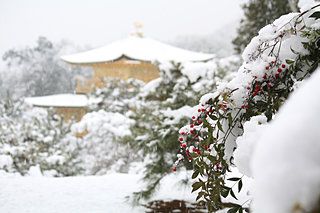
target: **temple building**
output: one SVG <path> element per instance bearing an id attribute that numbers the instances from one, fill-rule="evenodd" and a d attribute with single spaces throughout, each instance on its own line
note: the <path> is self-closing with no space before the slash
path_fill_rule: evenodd
<path id="1" fill-rule="evenodd" d="M 133 78 L 148 82 L 159 77 L 159 70 L 152 62 L 160 62 L 169 61 L 182 62 L 186 61 L 199 62 L 207 61 L 213 58 L 215 55 L 195 52 L 175 47 L 143 36 L 134 35 L 125 39 L 117 41 L 102 47 L 88 51 L 62 57 L 62 60 L 72 65 L 85 66 L 91 66 L 94 70 L 94 79 L 78 79 L 76 91 L 78 93 L 86 93 L 97 87 L 103 87 L 106 83 L 105 78 L 118 78 L 125 80 Z"/>
<path id="2" fill-rule="evenodd" d="M 52 107 L 56 109 L 57 114 L 63 115 L 64 119 L 68 120 L 72 117 L 79 121 L 86 112 L 87 100 L 85 94 L 96 88 L 105 86 L 107 82 L 106 78 L 118 78 L 124 80 L 132 78 L 148 82 L 159 77 L 159 70 L 153 62 L 165 62 L 169 61 L 180 62 L 204 62 L 211 59 L 215 56 L 211 54 L 200 53 L 182 49 L 145 37 L 140 33 L 136 33 L 128 38 L 116 41 L 108 45 L 88 51 L 65 56 L 61 57 L 62 60 L 71 65 L 84 66 L 88 66 L 93 67 L 94 72 L 93 79 L 78 79 L 76 91 L 77 94 L 63 94 L 48 96 L 27 98 L 26 101 L 30 104 L 36 107 Z"/>

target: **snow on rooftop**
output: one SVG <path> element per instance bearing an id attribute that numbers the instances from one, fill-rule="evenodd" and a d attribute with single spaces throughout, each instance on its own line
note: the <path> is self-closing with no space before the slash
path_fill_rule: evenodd
<path id="1" fill-rule="evenodd" d="M 130 59 L 144 61 L 157 61 L 161 62 L 166 61 L 174 61 L 178 62 L 189 61 L 206 61 L 211 59 L 215 56 L 212 54 L 208 54 L 190 51 L 175 47 L 149 38 L 143 37 L 131 36 L 125 39 L 116 41 L 108 45 L 88 51 L 76 54 L 60 57 L 65 61 L 69 63 L 80 64 L 91 63 L 108 62 L 112 61 L 117 60 L 123 57 L 126 57 Z"/>
<path id="2" fill-rule="evenodd" d="M 58 94 L 56 95 L 43 96 L 35 97 L 31 97 L 25 98 L 25 102 L 29 104 L 34 106 L 51 107 L 84 107 L 88 105 L 88 100 L 86 96 L 87 95 L 71 94 Z"/>

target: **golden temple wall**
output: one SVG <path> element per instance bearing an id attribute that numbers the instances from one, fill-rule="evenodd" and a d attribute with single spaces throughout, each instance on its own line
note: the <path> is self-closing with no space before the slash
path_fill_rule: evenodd
<path id="1" fill-rule="evenodd" d="M 94 69 L 94 87 L 102 87 L 106 84 L 103 81 L 104 78 L 119 78 L 125 81 L 131 78 L 141 80 L 145 82 L 148 82 L 157 78 L 160 76 L 158 68 L 154 65 L 150 63 L 146 62 L 142 62 L 136 61 L 131 62 L 128 60 L 125 59 L 110 63 L 106 63 L 94 64 L 92 65 Z"/>

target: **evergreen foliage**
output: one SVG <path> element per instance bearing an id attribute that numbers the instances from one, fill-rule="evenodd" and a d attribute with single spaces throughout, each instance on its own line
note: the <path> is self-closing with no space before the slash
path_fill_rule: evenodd
<path id="1" fill-rule="evenodd" d="M 238 29 L 238 34 L 236 38 L 232 41 L 235 49 L 238 54 L 241 54 L 246 46 L 247 46 L 253 37 L 256 36 L 260 29 L 268 24 L 271 24 L 274 20 L 287 13 L 291 12 L 291 8 L 289 2 L 291 0 L 249 0 L 249 2 L 243 5 L 244 14 L 245 18 L 240 21 L 240 26 Z"/>
<path id="2" fill-rule="evenodd" d="M 143 180 L 146 184 L 145 188 L 138 192 L 134 193 L 133 200 L 136 203 L 143 199 L 149 199 L 156 190 L 162 178 L 172 171 L 172 166 L 180 149 L 177 147 L 178 137 L 175 133 L 178 131 L 178 126 L 186 122 L 189 117 L 190 106 L 194 106 L 202 93 L 214 89 L 216 85 L 214 80 L 215 76 L 208 76 L 212 80 L 203 87 L 201 91 L 197 91 L 193 88 L 197 82 L 191 82 L 189 78 L 180 71 L 184 68 L 180 63 L 176 64 L 173 63 L 169 68 L 161 69 L 161 75 L 159 79 L 155 80 L 155 87 L 150 91 L 146 91 L 139 96 L 140 104 L 133 112 L 130 118 L 136 122 L 130 128 L 132 135 L 123 138 L 135 152 L 141 154 L 144 158 L 145 166 Z M 191 169 L 192 165 L 191 161 L 185 161 L 184 163 L 187 169 Z"/>

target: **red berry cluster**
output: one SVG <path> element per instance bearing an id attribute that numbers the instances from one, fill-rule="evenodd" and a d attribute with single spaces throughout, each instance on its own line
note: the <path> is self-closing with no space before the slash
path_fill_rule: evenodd
<path id="1" fill-rule="evenodd" d="M 253 76 L 254 80 L 252 82 L 252 87 L 248 86 L 247 85 L 247 90 L 250 91 L 249 99 L 250 97 L 254 97 L 260 94 L 265 90 L 272 88 L 272 83 L 274 80 L 275 79 L 279 78 L 281 73 L 283 73 L 284 70 L 285 72 L 286 65 L 279 62 L 271 61 L 268 66 L 265 67 L 266 72 L 265 73 L 262 78 L 264 79 L 262 81 L 258 81 L 257 78 L 257 76 Z M 249 104 L 248 106 L 247 102 L 240 107 L 243 109 L 249 109 Z M 275 69 L 276 69 L 277 73 L 273 75 L 271 71 Z"/>
<path id="2" fill-rule="evenodd" d="M 191 153 L 196 153 L 194 154 L 200 155 L 202 150 L 204 151 L 211 152 L 211 148 L 209 146 L 205 145 L 201 145 L 201 141 L 204 140 L 200 137 L 199 137 L 198 133 L 201 129 L 203 124 L 203 121 L 207 115 L 212 115 L 213 111 L 212 107 L 206 107 L 206 106 L 202 104 L 200 108 L 197 111 L 200 113 L 196 116 L 192 116 L 192 122 L 189 126 L 188 128 L 181 132 L 180 133 L 179 141 L 181 149 L 185 152 L 188 158 L 188 161 L 191 161 Z M 221 110 L 225 113 L 228 109 L 228 105 L 224 103 L 220 104 L 217 104 L 216 108 L 218 109 L 216 110 Z M 190 145 L 188 148 L 187 144 L 187 141 L 185 140 L 187 136 L 192 137 L 189 141 Z M 190 141 L 191 141 L 195 142 L 192 146 Z M 174 171 L 176 171 L 176 167 L 174 167 Z M 216 138 L 213 139 L 216 140 Z"/>

